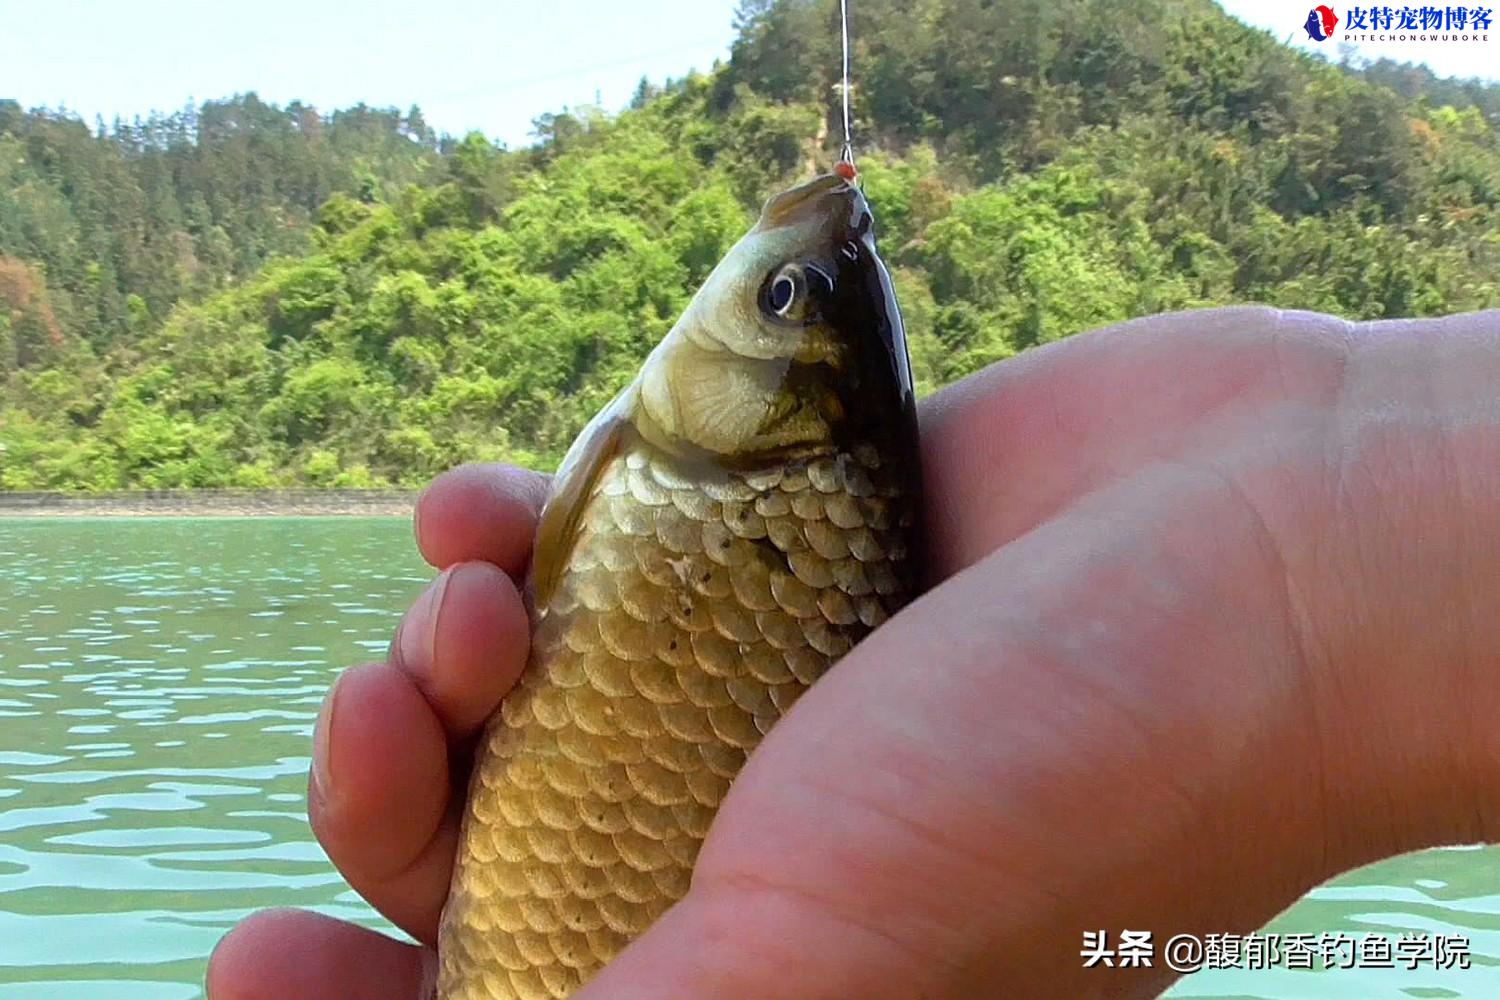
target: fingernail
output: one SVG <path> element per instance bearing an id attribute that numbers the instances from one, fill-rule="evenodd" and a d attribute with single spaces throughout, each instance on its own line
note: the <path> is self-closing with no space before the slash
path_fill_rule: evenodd
<path id="1" fill-rule="evenodd" d="M 424 554 L 422 525 L 423 521 L 421 512 L 423 502 L 427 494 L 425 489 L 417 498 L 413 505 L 412 520 L 414 539 L 419 553 Z"/>
<path id="2" fill-rule="evenodd" d="M 330 732 L 334 717 L 338 690 L 344 674 L 340 673 L 335 679 L 320 708 L 314 729 L 313 742 L 312 776 L 316 792 L 320 798 L 325 798 L 332 787 L 331 773 L 332 769 Z"/>
<path id="3" fill-rule="evenodd" d="M 399 651 L 403 665 L 409 670 L 430 671 L 435 663 L 435 647 L 438 621 L 444 596 L 455 567 L 440 574 L 414 604 L 402 624 L 398 638 Z"/>

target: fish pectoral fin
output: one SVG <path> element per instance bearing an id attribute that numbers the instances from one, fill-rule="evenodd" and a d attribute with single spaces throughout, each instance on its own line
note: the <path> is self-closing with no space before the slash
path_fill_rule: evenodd
<path id="1" fill-rule="evenodd" d="M 636 393 L 634 384 L 620 393 L 584 430 L 573 444 L 554 478 L 553 485 L 538 522 L 534 543 L 531 570 L 534 606 L 539 611 L 546 608 L 565 569 L 577 536 L 577 528 L 603 469 L 620 451 L 625 432 L 631 426 L 631 414 Z"/>

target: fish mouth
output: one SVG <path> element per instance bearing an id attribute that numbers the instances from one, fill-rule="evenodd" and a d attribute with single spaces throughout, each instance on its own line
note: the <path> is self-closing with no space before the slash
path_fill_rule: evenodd
<path id="1" fill-rule="evenodd" d="M 839 175 L 830 173 L 818 177 L 802 185 L 784 192 L 769 200 L 763 209 L 760 225 L 765 228 L 794 225 L 821 215 L 830 223 L 846 221 L 853 227 L 860 218 L 870 213 L 861 190 Z"/>

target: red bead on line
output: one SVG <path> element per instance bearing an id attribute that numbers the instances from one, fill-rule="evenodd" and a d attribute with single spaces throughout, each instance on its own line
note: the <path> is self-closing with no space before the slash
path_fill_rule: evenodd
<path id="1" fill-rule="evenodd" d="M 840 161 L 833 167 L 833 172 L 840 177 L 849 182 L 853 182 L 857 176 L 857 171 L 854 165 L 847 161 Z"/>

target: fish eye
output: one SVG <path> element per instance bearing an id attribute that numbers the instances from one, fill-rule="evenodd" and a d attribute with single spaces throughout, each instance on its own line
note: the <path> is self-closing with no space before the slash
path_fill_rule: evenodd
<path id="1" fill-rule="evenodd" d="M 794 299 L 796 291 L 795 283 L 789 276 L 780 275 L 773 282 L 769 294 L 769 304 L 774 312 L 782 316 L 786 315 Z"/>
<path id="2" fill-rule="evenodd" d="M 800 265 L 787 264 L 772 272 L 763 286 L 760 299 L 762 311 L 774 319 L 785 321 L 802 321 L 807 305 L 807 277 Z"/>

